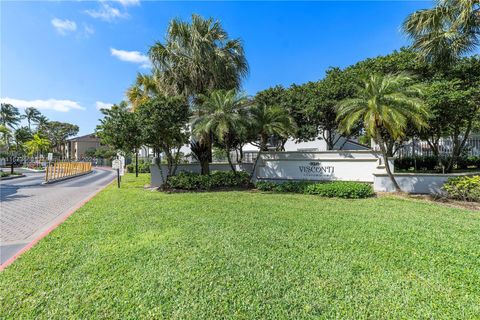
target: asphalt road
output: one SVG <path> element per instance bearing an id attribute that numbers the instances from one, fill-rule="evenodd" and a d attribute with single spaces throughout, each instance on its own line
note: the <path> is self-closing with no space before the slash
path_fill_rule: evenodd
<path id="1" fill-rule="evenodd" d="M 106 169 L 96 168 L 90 174 L 47 185 L 42 184 L 44 177 L 44 173 L 25 173 L 27 177 L 0 181 L 0 264 L 2 264 L 49 228 L 65 218 L 72 210 L 115 178 L 114 171 Z"/>

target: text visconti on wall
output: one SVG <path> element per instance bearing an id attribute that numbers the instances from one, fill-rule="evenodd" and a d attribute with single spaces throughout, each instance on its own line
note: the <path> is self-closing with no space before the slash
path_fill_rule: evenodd
<path id="1" fill-rule="evenodd" d="M 324 152 L 271 152 L 262 154 L 257 167 L 255 175 L 257 180 L 298 180 L 319 181 L 338 180 L 351 181 L 374 182 L 374 174 L 386 173 L 385 167 L 380 153 L 373 151 L 328 151 Z M 393 162 L 391 166 L 393 169 Z"/>

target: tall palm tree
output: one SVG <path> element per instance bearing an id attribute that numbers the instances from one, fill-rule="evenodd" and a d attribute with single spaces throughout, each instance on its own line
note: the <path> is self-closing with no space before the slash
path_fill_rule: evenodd
<path id="1" fill-rule="evenodd" d="M 241 41 L 237 39 L 229 39 L 228 34 L 222 27 L 219 21 L 215 21 L 211 18 L 205 19 L 198 15 L 192 15 L 191 23 L 175 19 L 170 22 L 167 33 L 165 43 L 158 42 L 150 48 L 149 55 L 158 76 L 163 78 L 165 82 L 177 88 L 177 93 L 184 94 L 189 97 L 194 97 L 218 89 L 239 89 L 242 79 L 248 74 L 248 66 Z"/>
<path id="2" fill-rule="evenodd" d="M 337 121 L 339 121 L 340 129 L 345 133 L 350 133 L 352 129 L 361 121 L 367 133 L 379 145 L 387 172 L 397 192 L 401 190 L 390 169 L 386 147 L 382 134 L 385 130 L 394 140 L 404 136 L 406 127 L 409 123 L 418 128 L 426 127 L 427 112 L 421 97 L 423 89 L 422 85 L 416 84 L 412 84 L 412 78 L 404 74 L 388 74 L 384 76 L 373 74 L 363 80 L 363 86 L 358 86 L 356 97 L 354 98 L 341 101 L 337 108 Z"/>
<path id="3" fill-rule="evenodd" d="M 49 121 L 47 117 L 43 115 L 41 115 L 36 118 L 38 119 L 35 119 L 35 122 L 37 126 L 37 132 L 44 130 L 47 125 Z"/>
<path id="4" fill-rule="evenodd" d="M 276 105 L 256 104 L 251 107 L 249 114 L 251 126 L 250 130 L 252 130 L 257 138 L 258 143 L 256 143 L 259 148 L 259 152 L 256 159 L 253 167 L 252 176 L 255 174 L 257 164 L 262 152 L 268 151 L 268 141 L 270 137 L 277 136 L 286 139 L 296 131 L 296 125 L 294 119 L 282 108 Z"/>
<path id="5" fill-rule="evenodd" d="M 134 111 L 139 106 L 159 94 L 162 90 L 160 83 L 158 78 L 153 75 L 138 73 L 135 82 L 132 86 L 128 88 L 126 94 L 127 100 L 131 103 Z"/>
<path id="6" fill-rule="evenodd" d="M 251 121 L 258 138 L 258 144 L 260 151 L 268 151 L 268 141 L 271 136 L 277 136 L 283 138 L 288 138 L 291 134 L 295 132 L 296 125 L 293 118 L 285 112 L 283 108 L 275 105 L 259 104 L 255 104 L 250 110 L 250 115 Z"/>
<path id="7" fill-rule="evenodd" d="M 419 51 L 424 58 L 438 66 L 448 66 L 463 54 L 473 51 L 479 45 L 480 39 L 480 0 L 439 0 L 434 8 L 417 11 L 407 17 L 403 24 L 403 30 L 413 41 L 413 47 Z"/>
<path id="8" fill-rule="evenodd" d="M 232 150 L 235 137 L 242 134 L 246 127 L 245 120 L 242 116 L 241 109 L 245 107 L 248 100 L 244 95 L 238 94 L 236 90 L 231 90 L 219 90 L 213 91 L 209 96 L 202 96 L 201 110 L 197 115 L 192 124 L 193 132 L 197 140 L 201 140 L 204 137 L 212 133 L 217 137 L 218 141 L 224 145 L 227 153 L 227 158 L 233 172 L 237 172 L 231 160 L 230 151 Z"/>
<path id="9" fill-rule="evenodd" d="M 14 129 L 19 124 L 22 118 L 18 109 L 12 105 L 7 103 L 1 103 L 0 108 L 0 123 L 4 128 L 9 129 L 7 128 Z M 7 150 L 10 150 L 10 141 L 11 135 L 3 134 L 4 142 L 6 146 Z"/>
<path id="10" fill-rule="evenodd" d="M 41 114 L 37 109 L 32 107 L 29 107 L 25 109 L 24 113 L 25 113 L 24 117 L 26 118 L 28 125 L 29 130 L 31 131 L 31 123 L 37 121 Z"/>
<path id="11" fill-rule="evenodd" d="M 12 133 L 11 130 L 2 124 L 0 124 L 0 138 L 1 136 L 0 143 L 0 147 L 6 146 L 7 147 L 7 151 L 9 151 L 10 141 L 12 137 Z"/>
<path id="12" fill-rule="evenodd" d="M 199 103 L 198 98 L 201 94 L 206 94 L 214 90 L 223 89 L 227 90 L 240 88 L 242 80 L 248 73 L 248 66 L 241 39 L 230 39 L 228 35 L 219 22 L 212 19 L 205 19 L 198 15 L 192 15 L 191 22 L 186 22 L 176 19 L 170 22 L 164 43 L 158 42 L 150 48 L 149 55 L 154 68 L 155 76 L 158 78 L 177 94 L 185 95 L 191 103 Z M 203 174 L 208 174 L 208 162 L 211 161 L 212 140 L 209 133 L 196 143 L 200 150 L 206 151 L 208 157 L 200 157 L 201 167 L 207 169 Z"/>
<path id="13" fill-rule="evenodd" d="M 0 110 L 0 124 L 4 125 L 5 127 L 9 127 L 13 129 L 19 124 L 22 118 L 18 109 L 12 105 L 7 103 L 1 103 Z"/>

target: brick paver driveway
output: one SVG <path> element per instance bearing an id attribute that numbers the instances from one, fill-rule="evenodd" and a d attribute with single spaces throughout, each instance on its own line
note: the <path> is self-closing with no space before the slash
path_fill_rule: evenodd
<path id="1" fill-rule="evenodd" d="M 63 219 L 66 215 L 83 201 L 113 180 L 115 176 L 113 171 L 105 169 L 94 169 L 91 174 L 47 185 L 42 185 L 44 173 L 26 173 L 27 177 L 9 180 L 0 181 L 0 264 L 2 264 L 50 227 Z"/>

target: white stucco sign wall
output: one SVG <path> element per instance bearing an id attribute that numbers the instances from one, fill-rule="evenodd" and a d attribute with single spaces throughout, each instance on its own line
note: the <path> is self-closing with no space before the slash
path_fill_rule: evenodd
<path id="1" fill-rule="evenodd" d="M 379 153 L 372 151 L 328 151 L 326 152 L 272 152 L 262 154 L 255 174 L 257 180 L 298 180 L 319 181 L 336 180 L 351 181 L 374 182 L 374 173 L 385 173 L 385 168 L 382 163 L 382 159 Z"/>

